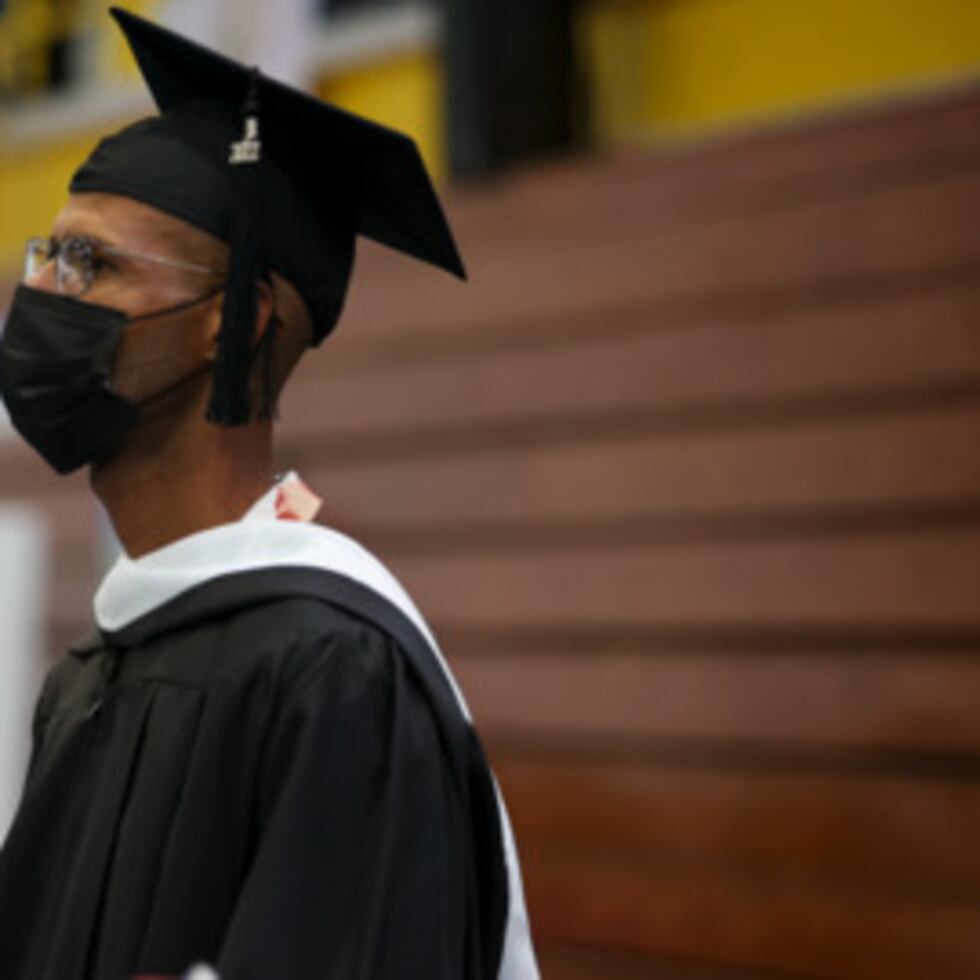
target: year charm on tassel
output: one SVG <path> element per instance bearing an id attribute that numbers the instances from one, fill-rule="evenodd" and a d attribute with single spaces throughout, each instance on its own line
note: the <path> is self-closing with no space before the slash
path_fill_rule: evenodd
<path id="1" fill-rule="evenodd" d="M 244 131 L 242 139 L 231 144 L 229 163 L 233 165 L 258 163 L 261 156 L 261 142 L 259 138 L 259 124 L 257 116 L 248 116 L 244 121 Z"/>
<path id="2" fill-rule="evenodd" d="M 230 165 L 253 164 L 258 163 L 261 157 L 261 141 L 259 135 L 259 95 L 260 71 L 256 66 L 250 70 L 248 89 L 244 104 L 241 111 L 243 122 L 243 135 L 241 141 L 231 142 L 229 161 Z"/>

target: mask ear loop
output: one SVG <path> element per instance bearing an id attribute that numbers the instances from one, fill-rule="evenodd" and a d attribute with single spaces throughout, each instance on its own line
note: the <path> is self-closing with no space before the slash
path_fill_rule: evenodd
<path id="1" fill-rule="evenodd" d="M 169 307 L 134 316 L 126 317 L 126 322 L 130 324 L 153 318 L 171 315 L 189 309 L 218 295 L 226 289 L 223 284 L 201 296 Z"/>
<path id="2" fill-rule="evenodd" d="M 169 307 L 131 317 L 126 317 L 124 322 L 128 325 L 155 318 L 167 316 L 184 311 L 213 298 L 223 292 L 225 287 L 221 285 L 201 296 Z M 143 400 L 136 403 L 136 407 L 142 410 L 166 397 L 197 377 L 212 370 L 211 363 L 206 363 L 198 369 L 193 370 L 189 374 Z"/>
<path id="3" fill-rule="evenodd" d="M 272 354 L 275 338 L 282 324 L 276 308 L 275 286 L 270 276 L 266 275 L 262 278 L 272 289 L 273 305 L 263 335 L 252 350 L 251 359 L 262 357 L 261 400 L 257 416 L 259 420 L 274 420 L 277 416 L 276 400 L 273 395 Z M 225 286 L 221 285 L 201 296 L 173 306 L 127 318 L 126 323 L 130 324 L 153 318 L 171 315 L 189 309 L 218 295 L 225 290 Z M 169 388 L 148 399 L 148 404 L 169 393 L 173 388 Z M 202 372 L 195 371 L 186 378 L 180 380 L 174 387 L 179 386 Z M 211 368 L 205 367 L 202 371 Z"/>

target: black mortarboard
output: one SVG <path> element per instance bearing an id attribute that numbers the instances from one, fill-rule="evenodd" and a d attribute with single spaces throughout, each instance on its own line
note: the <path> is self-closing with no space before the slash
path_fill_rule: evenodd
<path id="1" fill-rule="evenodd" d="M 258 278 L 273 269 L 294 283 L 311 311 L 316 345 L 333 329 L 341 311 L 352 267 L 355 237 L 361 234 L 465 278 L 462 262 L 416 145 L 408 136 L 344 111 L 276 81 L 181 36 L 118 8 L 112 8 L 161 114 L 139 122 L 102 141 L 72 178 L 71 192 L 103 191 L 132 197 L 177 216 L 229 242 L 231 257 L 209 418 L 225 424 L 240 424 L 250 418 L 249 375 Z"/>

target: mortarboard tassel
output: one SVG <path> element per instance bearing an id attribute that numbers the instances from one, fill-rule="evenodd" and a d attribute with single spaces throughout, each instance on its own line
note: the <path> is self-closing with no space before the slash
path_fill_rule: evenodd
<path id="1" fill-rule="evenodd" d="M 253 68 L 247 97 L 243 107 L 243 134 L 241 140 L 233 142 L 230 148 L 229 165 L 243 168 L 239 189 L 241 197 L 233 219 L 230 240 L 230 255 L 221 328 L 219 334 L 212 393 L 207 415 L 209 420 L 224 425 L 244 425 L 251 420 L 251 402 L 250 395 L 252 348 L 258 309 L 257 283 L 268 271 L 260 241 L 260 229 L 255 210 L 262 198 L 258 92 L 260 72 Z"/>

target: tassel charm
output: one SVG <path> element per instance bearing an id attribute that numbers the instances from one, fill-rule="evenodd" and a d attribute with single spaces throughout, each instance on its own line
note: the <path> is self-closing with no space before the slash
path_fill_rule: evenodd
<path id="1" fill-rule="evenodd" d="M 246 100 L 242 112 L 244 123 L 243 134 L 241 140 L 233 142 L 230 147 L 229 161 L 230 165 L 255 164 L 261 160 L 261 142 L 259 133 L 258 102 L 258 92 L 260 73 L 258 68 L 252 68 Z"/>
<path id="2" fill-rule="evenodd" d="M 261 158 L 261 141 L 259 137 L 259 126 L 258 117 L 250 116 L 245 119 L 245 126 L 242 139 L 231 144 L 229 159 L 230 165 L 253 164 L 258 162 Z"/>

